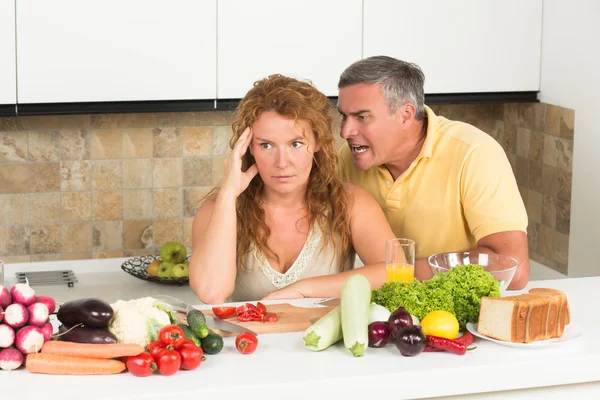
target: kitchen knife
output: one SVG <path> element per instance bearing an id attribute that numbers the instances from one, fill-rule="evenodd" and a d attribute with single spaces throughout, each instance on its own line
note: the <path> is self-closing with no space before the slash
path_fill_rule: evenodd
<path id="1" fill-rule="evenodd" d="M 257 335 L 256 333 L 249 329 L 212 316 L 205 313 L 204 314 L 208 328 L 213 328 L 233 333 L 249 332 Z M 168 295 L 157 295 L 153 297 L 166 303 L 172 306 L 176 311 L 180 311 L 186 313 L 195 308 L 189 305 L 182 300 Z"/>

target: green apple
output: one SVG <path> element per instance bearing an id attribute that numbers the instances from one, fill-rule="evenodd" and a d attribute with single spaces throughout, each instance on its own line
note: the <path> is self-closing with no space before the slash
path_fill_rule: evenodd
<path id="1" fill-rule="evenodd" d="M 173 268 L 173 276 L 176 278 L 181 278 L 188 277 L 188 271 L 189 267 L 187 261 L 186 263 L 182 263 L 174 265 Z"/>
<path id="2" fill-rule="evenodd" d="M 157 276 L 160 278 L 165 279 L 172 279 L 173 277 L 173 270 L 174 264 L 170 262 L 163 261 L 158 268 L 157 272 Z"/>
<path id="3" fill-rule="evenodd" d="M 178 264 L 182 263 L 186 261 L 187 253 L 187 249 L 183 244 L 176 242 L 168 242 L 161 248 L 160 255 L 163 261 L 170 262 L 174 264 Z"/>

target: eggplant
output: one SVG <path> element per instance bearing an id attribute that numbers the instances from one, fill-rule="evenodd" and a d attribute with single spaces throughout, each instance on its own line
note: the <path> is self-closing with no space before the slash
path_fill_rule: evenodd
<path id="1" fill-rule="evenodd" d="M 85 298 L 66 302 L 60 307 L 57 313 L 57 319 L 63 324 L 67 326 L 74 326 L 80 324 L 87 328 L 107 328 L 114 317 L 114 311 L 108 303 L 102 300 L 93 298 Z"/>
<path id="2" fill-rule="evenodd" d="M 59 332 L 58 339 L 62 341 L 81 343 L 108 344 L 117 343 L 117 337 L 107 330 L 102 328 L 88 328 L 78 327 L 70 328 L 62 324 L 59 328 Z"/>

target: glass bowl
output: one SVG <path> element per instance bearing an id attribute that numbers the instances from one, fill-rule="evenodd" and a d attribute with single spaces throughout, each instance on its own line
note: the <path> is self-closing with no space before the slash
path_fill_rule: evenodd
<path id="1" fill-rule="evenodd" d="M 502 255 L 485 253 L 474 251 L 468 251 L 464 252 L 453 252 L 439 253 L 432 255 L 427 259 L 433 274 L 447 272 L 451 268 L 459 265 L 478 264 L 482 266 L 485 270 L 493 275 L 495 279 L 500 282 L 500 292 L 504 292 L 508 287 L 512 280 L 516 272 L 518 265 L 518 261 L 511 257 Z"/>

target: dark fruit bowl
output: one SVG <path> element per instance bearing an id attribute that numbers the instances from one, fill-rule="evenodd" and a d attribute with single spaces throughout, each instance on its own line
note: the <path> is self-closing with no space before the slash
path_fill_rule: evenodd
<path id="1" fill-rule="evenodd" d="M 137 278 L 148 281 L 158 283 L 182 286 L 184 284 L 188 284 L 189 280 L 188 277 L 167 279 L 148 275 L 147 270 L 148 266 L 156 259 L 162 260 L 160 256 L 147 255 L 149 256 L 143 256 L 130 259 L 124 262 L 121 266 L 122 269 L 129 274 Z M 191 255 L 187 255 L 187 261 L 189 262 Z"/>

